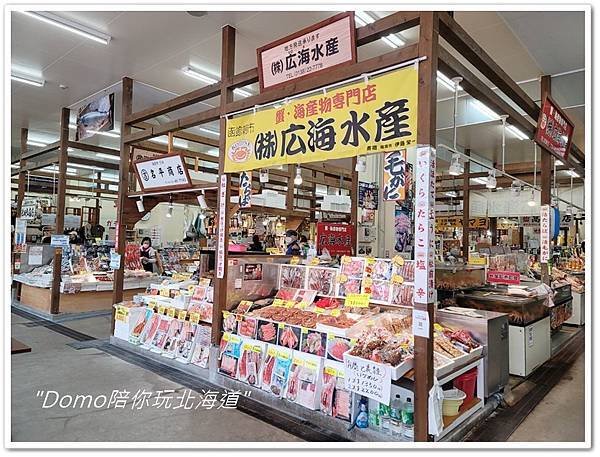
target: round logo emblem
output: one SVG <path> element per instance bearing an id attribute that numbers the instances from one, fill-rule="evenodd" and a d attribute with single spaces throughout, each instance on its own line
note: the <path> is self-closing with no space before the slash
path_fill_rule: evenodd
<path id="1" fill-rule="evenodd" d="M 253 152 L 253 145 L 250 141 L 246 140 L 240 140 L 231 145 L 228 151 L 228 155 L 231 160 L 236 163 L 242 163 L 248 160 L 250 156 Z"/>

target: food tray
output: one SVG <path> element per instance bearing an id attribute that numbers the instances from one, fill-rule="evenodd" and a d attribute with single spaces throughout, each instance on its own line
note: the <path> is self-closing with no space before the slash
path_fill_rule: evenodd
<path id="1" fill-rule="evenodd" d="M 385 364 L 378 363 L 373 361 L 368 361 L 372 364 L 380 366 L 383 368 L 387 366 L 391 369 L 391 380 L 398 380 L 411 369 L 413 368 L 415 359 L 411 358 L 404 361 L 400 364 L 396 366 L 392 366 Z M 351 355 L 349 350 L 343 354 L 344 362 L 347 358 L 349 360 L 362 361 L 367 360 L 360 357 L 355 356 Z"/>
<path id="2" fill-rule="evenodd" d="M 440 354 L 437 354 L 440 358 L 448 362 L 438 368 L 434 368 L 434 375 L 439 379 L 446 375 L 447 374 L 453 371 L 453 370 L 456 365 L 454 361 Z"/>
<path id="3" fill-rule="evenodd" d="M 336 336 L 342 337 L 349 338 L 348 332 L 354 327 L 346 328 L 341 328 L 325 325 L 317 322 L 315 330 L 329 334 L 332 334 Z"/>
<path id="4" fill-rule="evenodd" d="M 479 356 L 483 353 L 483 345 L 480 345 L 479 347 L 472 350 L 468 353 L 469 359 L 473 359 Z"/>

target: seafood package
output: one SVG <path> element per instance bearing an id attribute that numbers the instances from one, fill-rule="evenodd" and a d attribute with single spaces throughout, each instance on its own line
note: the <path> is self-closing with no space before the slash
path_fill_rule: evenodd
<path id="1" fill-rule="evenodd" d="M 136 345 L 141 343 L 142 334 L 147 324 L 151 317 L 154 313 L 151 308 L 146 308 L 143 312 L 139 314 L 138 319 L 136 323 L 133 327 L 128 339 L 129 342 Z"/>
<path id="2" fill-rule="evenodd" d="M 314 304 L 316 308 L 327 309 L 335 309 L 339 308 L 342 304 L 341 300 L 331 297 L 322 297 L 314 303 Z"/>
<path id="3" fill-rule="evenodd" d="M 355 257 L 343 256 L 341 260 L 341 274 L 346 276 L 349 278 L 362 278 L 364 273 L 365 262 L 365 258 L 359 257 Z"/>
<path id="4" fill-rule="evenodd" d="M 262 364 L 264 360 L 265 345 L 254 341 L 242 341 L 241 354 L 238 370 L 238 379 L 240 381 L 259 388 L 261 384 L 261 374 Z"/>
<path id="5" fill-rule="evenodd" d="M 270 345 L 267 348 L 267 357 L 265 362 L 265 366 L 262 379 L 263 383 L 262 388 L 281 398 L 283 395 L 287 384 L 292 357 L 292 351 L 274 346 Z"/>
<path id="6" fill-rule="evenodd" d="M 238 362 L 240 358 L 241 346 L 241 338 L 235 335 L 224 333 L 221 340 L 219 350 L 219 358 L 218 369 L 219 373 L 235 378 L 237 374 Z"/>
<path id="7" fill-rule="evenodd" d="M 288 308 L 276 306 L 269 306 L 258 310 L 254 310 L 251 315 L 275 321 L 310 328 L 316 327 L 318 315 L 310 311 L 303 310 L 296 308 Z M 257 339 L 261 339 L 259 334 Z M 259 332 L 260 330 L 260 322 L 259 324 Z"/>
<path id="8" fill-rule="evenodd" d="M 322 358 L 295 352 L 293 357 L 286 389 L 285 398 L 289 401 L 294 402 L 309 409 L 316 410 L 319 406 L 318 398 L 320 376 L 322 372 L 322 366 L 321 368 Z"/>
<path id="9" fill-rule="evenodd" d="M 318 325 L 330 327 L 334 327 L 340 329 L 346 329 L 351 327 L 357 323 L 357 321 L 349 316 L 345 313 L 340 313 L 339 316 L 328 315 L 322 314 L 318 316 Z"/>
<path id="10" fill-rule="evenodd" d="M 256 338 L 257 328 L 257 319 L 247 316 L 243 316 L 241 320 L 238 323 L 237 333 L 241 336 L 252 338 Z"/>
<path id="11" fill-rule="evenodd" d="M 320 395 L 320 410 L 326 414 L 335 417 L 345 420 L 350 421 L 352 408 L 352 393 L 345 389 L 344 376 L 344 364 L 325 360 L 322 373 L 322 387 Z"/>
<path id="12" fill-rule="evenodd" d="M 358 338 L 356 343 L 349 353 L 350 355 L 359 357 L 376 362 L 381 363 L 388 364 L 392 366 L 398 366 L 406 360 L 412 359 L 414 354 L 414 346 L 410 337 L 400 337 L 381 327 L 371 327 L 364 330 Z"/>
<path id="13" fill-rule="evenodd" d="M 182 321 L 178 319 L 172 319 L 170 323 L 165 342 L 163 346 L 163 351 L 162 355 L 169 358 L 175 358 L 176 349 L 177 343 L 181 335 Z"/>
<path id="14" fill-rule="evenodd" d="M 326 333 L 311 330 L 307 329 L 302 329 L 302 338 L 300 350 L 305 353 L 312 354 L 320 357 L 324 357 L 326 353 L 327 337 Z"/>
<path id="15" fill-rule="evenodd" d="M 195 342 L 196 330 L 197 325 L 192 323 L 189 321 L 183 321 L 182 324 L 180 338 L 177 340 L 175 354 L 176 360 L 185 363 L 189 363 L 191 359 Z"/>
<path id="16" fill-rule="evenodd" d="M 415 264 L 415 260 L 404 260 L 403 265 L 399 265 L 395 263 L 393 265 L 393 274 L 397 274 L 403 278 L 404 282 L 414 282 Z"/>
<path id="17" fill-rule="evenodd" d="M 333 268 L 313 267 L 309 267 L 308 272 L 307 289 L 316 291 L 318 295 L 331 296 L 334 294 L 335 288 L 335 279 L 337 275 L 337 269 Z"/>
<path id="18" fill-rule="evenodd" d="M 392 264 L 391 260 L 387 259 L 381 259 L 377 258 L 379 259 L 374 259 L 374 263 L 371 265 L 369 265 L 370 269 L 370 275 L 373 280 L 387 281 L 390 280 L 392 273 Z"/>
<path id="19" fill-rule="evenodd" d="M 235 333 L 237 328 L 237 316 L 227 311 L 223 311 L 223 318 L 222 322 L 223 332 L 231 333 Z"/>
<path id="20" fill-rule="evenodd" d="M 150 345 L 150 351 L 159 353 L 162 352 L 165 343 L 167 338 L 167 334 L 169 329 L 172 318 L 167 316 L 160 316 L 160 320 L 156 331 Z"/>
<path id="21" fill-rule="evenodd" d="M 468 331 L 462 329 L 453 331 L 449 329 L 443 329 L 443 335 L 451 341 L 455 346 L 459 346 L 459 348 L 466 352 L 470 352 L 481 347 L 481 344 L 476 341 L 471 335 Z"/>
<path id="22" fill-rule="evenodd" d="M 392 284 L 388 281 L 373 280 L 372 284 L 370 287 L 370 300 L 376 302 L 380 302 L 387 303 L 389 300 L 391 285 Z M 365 287 L 363 282 L 363 289 L 366 293 Z"/>
<path id="23" fill-rule="evenodd" d="M 391 291 L 391 295 L 390 304 L 394 305 L 409 306 L 414 306 L 414 285 L 410 284 L 392 284 Z"/>
<path id="24" fill-rule="evenodd" d="M 343 355 L 344 353 L 352 348 L 353 345 L 350 339 L 339 337 L 332 334 L 328 334 L 327 341 L 327 359 L 334 360 L 340 362 L 344 362 Z"/>
<path id="25" fill-rule="evenodd" d="M 306 267 L 302 266 L 292 265 L 281 265 L 280 269 L 280 273 L 279 288 L 288 288 L 303 289 L 305 284 L 306 271 Z"/>
<path id="26" fill-rule="evenodd" d="M 251 301 L 245 300 L 240 301 L 240 302 L 235 310 L 235 314 L 243 315 L 244 314 L 248 313 L 252 307 L 254 303 Z"/>
<path id="27" fill-rule="evenodd" d="M 287 348 L 297 350 L 300 346 L 300 327 L 291 326 L 289 325 L 279 324 L 278 340 L 278 344 Z"/>
<path id="28" fill-rule="evenodd" d="M 257 339 L 261 341 L 276 344 L 277 340 L 277 334 L 278 330 L 276 324 L 273 322 L 262 320 L 257 320 Z"/>
<path id="29" fill-rule="evenodd" d="M 208 368 L 211 340 L 211 328 L 203 325 L 196 325 L 196 334 L 193 352 L 189 362 L 202 368 Z"/>
<path id="30" fill-rule="evenodd" d="M 297 294 L 299 289 L 295 288 L 291 288 L 283 287 L 278 290 L 278 291 L 275 297 L 277 299 L 285 300 L 286 301 L 293 300 L 296 295 Z"/>
<path id="31" fill-rule="evenodd" d="M 433 347 L 434 351 L 439 353 L 444 356 L 448 358 L 453 359 L 459 358 L 465 355 L 465 353 L 454 346 L 450 340 L 440 334 L 436 334 L 434 337 Z"/>
<path id="32" fill-rule="evenodd" d="M 293 299 L 294 301 L 298 303 L 303 302 L 307 304 L 308 305 L 312 304 L 316 297 L 317 292 L 313 290 L 301 289 L 299 289 L 296 293 Z"/>
<path id="33" fill-rule="evenodd" d="M 140 342 L 143 348 L 148 349 L 150 346 L 156 332 L 157 331 L 161 316 L 157 313 L 153 312 L 147 321 L 142 332 L 140 336 Z"/>
<path id="34" fill-rule="evenodd" d="M 344 297 L 351 293 L 361 293 L 361 286 L 362 282 L 361 279 L 347 279 L 344 283 L 340 282 L 338 286 L 338 291 L 337 296 Z"/>
<path id="35" fill-rule="evenodd" d="M 377 326 L 386 330 L 395 335 L 402 334 L 408 335 L 412 334 L 412 324 L 413 326 L 412 314 L 405 314 L 398 312 L 383 312 L 377 318 Z M 410 309 L 406 311 L 410 313 Z"/>

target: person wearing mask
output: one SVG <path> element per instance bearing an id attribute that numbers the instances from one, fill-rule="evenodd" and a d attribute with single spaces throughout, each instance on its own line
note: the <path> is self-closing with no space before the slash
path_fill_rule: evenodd
<path id="1" fill-rule="evenodd" d="M 148 237 L 143 237 L 140 249 L 140 256 L 141 262 L 145 271 L 152 272 L 154 271 L 153 264 L 157 263 L 157 257 L 155 249 L 151 245 L 151 239 Z"/>
<path id="2" fill-rule="evenodd" d="M 287 230 L 285 239 L 286 245 L 286 255 L 292 255 L 297 256 L 301 254 L 300 246 L 297 240 L 299 236 L 295 230 Z"/>
<path id="3" fill-rule="evenodd" d="M 261 242 L 259 236 L 255 234 L 253 237 L 253 242 L 249 246 L 248 250 L 251 251 L 258 251 L 262 252 L 263 251 L 263 247 Z"/>

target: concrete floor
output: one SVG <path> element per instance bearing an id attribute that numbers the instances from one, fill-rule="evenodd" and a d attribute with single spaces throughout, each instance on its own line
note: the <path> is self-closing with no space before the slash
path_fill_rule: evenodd
<path id="1" fill-rule="evenodd" d="M 180 441 L 213 442 L 226 441 L 301 441 L 297 437 L 234 409 L 191 410 L 177 409 L 159 409 L 149 406 L 139 410 L 131 408 L 132 400 L 124 408 L 82 409 L 41 408 L 42 400 L 35 395 L 39 391 L 55 390 L 63 394 L 111 395 L 112 390 L 129 391 L 132 395 L 139 390 L 156 391 L 170 389 L 176 390 L 174 396 L 181 395 L 186 388 L 140 367 L 130 364 L 97 349 L 75 349 L 69 346 L 74 340 L 43 327 L 26 327 L 27 320 L 12 313 L 12 336 L 32 347 L 32 352 L 11 356 L 11 375 L 12 409 L 11 440 L 17 442 L 46 441 L 152 441 L 159 442 Z M 532 412 L 510 437 L 509 441 L 584 441 L 584 358 L 583 353 L 560 382 Z M 110 329 L 110 316 L 100 316 L 87 319 L 69 321 L 62 325 L 97 338 L 108 338 Z"/>

